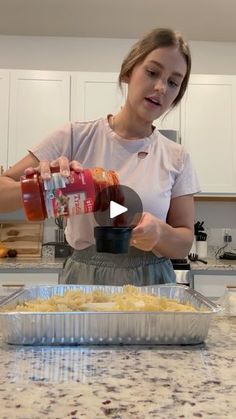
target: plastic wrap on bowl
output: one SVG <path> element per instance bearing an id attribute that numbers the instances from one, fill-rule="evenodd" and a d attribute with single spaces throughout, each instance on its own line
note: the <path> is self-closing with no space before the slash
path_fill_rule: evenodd
<path id="1" fill-rule="evenodd" d="M 222 313 L 223 315 L 228 316 L 236 316 L 236 287 L 232 286 L 227 286 L 225 290 L 225 291 L 224 295 L 220 298 L 218 302 L 221 306 L 223 310 Z"/>

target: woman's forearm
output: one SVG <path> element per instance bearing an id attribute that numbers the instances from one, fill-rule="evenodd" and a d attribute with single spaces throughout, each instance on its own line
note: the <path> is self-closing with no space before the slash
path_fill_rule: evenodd
<path id="1" fill-rule="evenodd" d="M 23 203 L 22 202 L 21 194 L 20 183 L 19 181 L 16 181 L 6 176 L 0 176 L 0 213 L 7 212 L 11 212 L 16 210 L 22 207 Z"/>
<path id="2" fill-rule="evenodd" d="M 31 153 L 27 155 L 13 166 L 5 171 L 1 177 L 0 175 L 0 212 L 11 212 L 23 207 L 23 204 L 21 196 L 20 178 L 24 173 L 27 168 L 34 168 L 38 166 L 39 162 L 37 158 Z"/>
<path id="3" fill-rule="evenodd" d="M 191 248 L 193 240 L 193 233 L 191 229 L 186 227 L 173 227 L 163 222 L 160 231 L 161 229 L 160 239 L 154 247 L 153 250 L 154 253 L 158 253 L 162 255 L 170 258 L 177 259 L 185 258 L 188 254 Z"/>

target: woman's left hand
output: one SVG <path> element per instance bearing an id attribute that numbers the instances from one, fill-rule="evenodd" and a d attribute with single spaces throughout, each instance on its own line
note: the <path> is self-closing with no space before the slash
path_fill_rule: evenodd
<path id="1" fill-rule="evenodd" d="M 133 229 L 131 239 L 131 245 L 141 250 L 146 251 L 151 251 L 155 246 L 161 237 L 161 228 L 162 221 L 158 219 L 148 212 L 144 212 L 140 221 L 138 225 Z"/>

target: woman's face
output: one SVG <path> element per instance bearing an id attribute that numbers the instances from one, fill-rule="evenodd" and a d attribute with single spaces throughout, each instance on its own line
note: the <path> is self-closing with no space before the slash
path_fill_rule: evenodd
<path id="1" fill-rule="evenodd" d="M 163 47 L 154 50 L 147 55 L 143 62 L 135 66 L 128 80 L 128 91 L 127 104 L 138 117 L 146 122 L 151 122 L 159 117 L 169 109 L 177 96 L 181 87 L 182 82 L 185 76 L 187 69 L 187 65 L 184 58 L 177 48 L 173 47 Z"/>

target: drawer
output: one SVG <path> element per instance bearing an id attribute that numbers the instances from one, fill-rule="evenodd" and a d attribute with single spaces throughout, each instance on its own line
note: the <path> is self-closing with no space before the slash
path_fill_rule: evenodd
<path id="1" fill-rule="evenodd" d="M 205 296 L 211 298 L 217 298 L 223 296 L 224 292 L 225 292 L 226 286 L 236 286 L 236 276 L 234 275 L 194 275 L 194 289 Z"/>
<path id="2" fill-rule="evenodd" d="M 35 273 L 28 272 L 26 273 L 1 273 L 0 276 L 0 287 L 8 287 L 8 288 L 12 287 L 17 288 L 15 287 L 20 287 L 42 285 L 57 285 L 58 283 L 58 273 L 53 272 L 45 273 L 39 273 L 41 272 Z"/>

